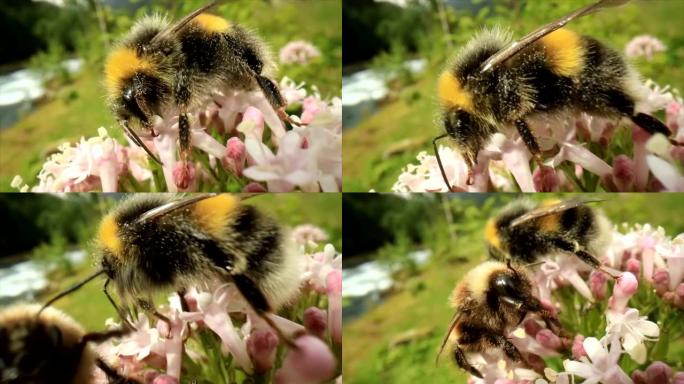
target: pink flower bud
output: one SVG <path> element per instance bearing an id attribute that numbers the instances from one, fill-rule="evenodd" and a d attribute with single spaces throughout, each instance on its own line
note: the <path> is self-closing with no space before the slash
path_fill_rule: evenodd
<path id="1" fill-rule="evenodd" d="M 633 160 L 623 154 L 615 157 L 613 161 L 613 179 L 615 184 L 619 191 L 629 191 L 631 188 L 634 181 L 635 173 L 635 166 Z"/>
<path id="2" fill-rule="evenodd" d="M 643 371 L 637 370 L 635 370 L 632 374 L 631 378 L 634 382 L 634 384 L 648 384 L 647 380 L 646 375 Z"/>
<path id="3" fill-rule="evenodd" d="M 253 332 L 247 340 L 247 348 L 254 364 L 255 373 L 263 373 L 269 371 L 274 364 L 278 342 L 278 338 L 271 329 L 260 329 Z"/>
<path id="4" fill-rule="evenodd" d="M 547 329 L 542 329 L 536 334 L 535 338 L 541 345 L 545 347 L 554 350 L 559 350 L 562 346 L 562 342 L 558 336 L 554 334 L 551 330 Z"/>
<path id="5" fill-rule="evenodd" d="M 246 153 L 245 144 L 237 137 L 231 137 L 226 144 L 226 148 L 224 160 L 226 166 L 230 171 L 236 175 L 240 176 L 244 168 L 245 163 L 246 159 Z"/>
<path id="6" fill-rule="evenodd" d="M 339 269 L 335 269 L 327 275 L 326 282 L 326 290 L 327 288 L 329 306 L 328 311 L 328 323 L 332 340 L 338 343 L 342 343 L 342 298 L 341 294 L 342 290 L 342 274 Z"/>
<path id="7" fill-rule="evenodd" d="M 634 274 L 625 271 L 616 281 L 613 291 L 613 295 L 610 299 L 609 306 L 614 310 L 621 312 L 625 309 L 627 303 L 637 290 L 638 286 L 638 281 Z"/>
<path id="8" fill-rule="evenodd" d="M 257 182 L 251 182 L 243 188 L 243 192 L 254 193 L 262 193 L 267 192 L 267 189 L 261 184 Z"/>
<path id="9" fill-rule="evenodd" d="M 571 350 L 572 350 L 572 355 L 575 360 L 579 360 L 581 356 L 587 356 L 587 354 L 584 348 L 583 343 L 585 338 L 582 334 L 577 334 L 574 338 Z"/>
<path id="10" fill-rule="evenodd" d="M 648 384 L 653 384 L 668 383 L 673 374 L 673 369 L 664 363 L 659 361 L 655 361 L 646 369 L 645 373 Z"/>
<path id="11" fill-rule="evenodd" d="M 682 309 L 684 309 L 684 283 L 680 283 L 676 288 L 674 292 L 674 304 L 677 308 Z"/>
<path id="12" fill-rule="evenodd" d="M 636 276 L 639 276 L 640 274 L 641 265 L 639 260 L 635 258 L 631 258 L 626 261 L 626 272 L 630 272 Z"/>
<path id="13" fill-rule="evenodd" d="M 543 166 L 538 168 L 534 171 L 533 178 L 535 189 L 539 192 L 555 192 L 559 191 L 560 184 L 560 180 L 555 170 L 551 167 Z"/>
<path id="14" fill-rule="evenodd" d="M 532 369 L 538 372 L 543 372 L 544 368 L 546 368 L 546 364 L 544 360 L 539 356 L 533 353 L 527 353 L 525 357 L 525 359 L 529 365 Z"/>
<path id="15" fill-rule="evenodd" d="M 661 295 L 665 293 L 665 292 L 669 290 L 670 277 L 669 273 L 666 269 L 662 268 L 658 268 L 653 275 L 653 285 L 657 293 Z"/>
<path id="16" fill-rule="evenodd" d="M 591 273 L 589 284 L 591 291 L 593 295 L 596 299 L 600 301 L 604 300 L 607 294 L 607 275 L 600 271 L 596 270 Z"/>
<path id="17" fill-rule="evenodd" d="M 301 117 L 301 122 L 304 124 L 310 124 L 313 120 L 320 110 L 320 101 L 313 96 L 309 96 L 303 100 L 303 111 Z"/>
<path id="18" fill-rule="evenodd" d="M 304 326 L 309 333 L 313 335 L 322 339 L 325 337 L 325 332 L 327 327 L 326 312 L 316 307 L 310 307 L 305 310 L 303 317 Z"/>
<path id="19" fill-rule="evenodd" d="M 304 335 L 294 340 L 299 349 L 289 349 L 281 367 L 275 374 L 274 381 L 277 384 L 311 384 L 324 382 L 331 379 L 335 374 L 337 363 L 333 354 L 328 346 L 322 341 L 314 336 L 308 335 Z"/>
<path id="20" fill-rule="evenodd" d="M 175 185 L 181 190 L 187 190 L 192 184 L 195 180 L 196 176 L 195 166 L 190 162 L 182 162 L 182 161 L 175 164 L 172 172 Z"/>
<path id="21" fill-rule="evenodd" d="M 684 372 L 677 372 L 673 377 L 672 384 L 684 384 Z"/>
<path id="22" fill-rule="evenodd" d="M 672 157 L 682 163 L 684 163 L 684 146 L 672 146 L 671 152 L 670 153 Z"/>
<path id="23" fill-rule="evenodd" d="M 532 319 L 529 319 L 525 321 L 523 325 L 526 333 L 534 338 L 538 332 L 542 329 L 542 327 L 536 320 Z"/>
<path id="24" fill-rule="evenodd" d="M 543 299 L 541 302 L 542 307 L 546 310 L 553 316 L 558 316 L 557 308 L 549 300 Z"/>
<path id="25" fill-rule="evenodd" d="M 179 380 L 173 376 L 161 374 L 153 379 L 152 384 L 178 384 Z"/>

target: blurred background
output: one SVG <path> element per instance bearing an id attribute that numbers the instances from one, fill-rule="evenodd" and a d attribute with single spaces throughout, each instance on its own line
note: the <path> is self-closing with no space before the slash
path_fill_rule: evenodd
<path id="1" fill-rule="evenodd" d="M 3 193 L 0 197 L 0 223 L 3 233 L 0 237 L 0 308 L 19 301 L 36 301 L 44 302 L 56 293 L 85 278 L 96 270 L 96 256 L 93 251 L 93 242 L 101 217 L 127 194 L 84 194 L 73 193 L 57 195 L 47 194 L 17 194 Z M 254 197 L 246 202 L 267 212 L 285 226 L 292 227 L 302 224 L 313 224 L 323 229 L 329 237 L 328 241 L 341 253 L 342 219 L 340 194 L 270 194 Z M 56 302 L 56 307 L 64 310 L 90 330 L 103 329 L 105 320 L 109 317 L 116 318 L 116 313 L 102 291 L 103 279 L 86 284 L 82 289 Z"/>
<path id="2" fill-rule="evenodd" d="M 486 220 L 503 205 L 516 198 L 516 194 L 344 194 L 343 202 L 345 257 L 343 261 L 343 374 L 345 383 L 385 382 L 390 383 L 464 383 L 468 377 L 452 363 L 446 352 L 442 357 L 439 366 L 435 366 L 435 357 L 453 314 L 447 300 L 452 290 L 465 273 L 486 258 L 483 230 Z M 664 228 L 666 235 L 673 237 L 684 231 L 681 210 L 684 198 L 681 194 L 592 195 L 606 200 L 599 204 L 613 224 L 649 223 Z M 581 195 L 545 194 L 540 193 L 525 195 L 536 201 L 552 198 L 577 198 Z M 676 347 L 673 342 L 668 356 L 684 355 L 684 339 Z"/>
<path id="3" fill-rule="evenodd" d="M 10 182 L 17 173 L 29 184 L 33 185 L 37 174 L 46 158 L 62 143 L 78 141 L 81 136 L 90 137 L 97 136 L 97 129 L 102 126 L 108 129 L 110 136 L 123 140 L 123 134 L 112 118 L 106 105 L 102 76 L 104 61 L 113 42 L 124 34 L 140 16 L 156 12 L 167 14 L 172 19 L 178 19 L 206 4 L 208 0 L 174 1 L 170 0 L 3 0 L 0 10 L 0 34 L 4 42 L 0 46 L 0 191 L 11 191 Z M 306 81 L 308 87 L 316 86 L 324 98 L 340 96 L 342 45 L 341 0 L 227 0 L 210 11 L 256 31 L 270 45 L 277 63 L 278 51 L 291 41 L 302 40 L 311 42 L 321 54 L 306 65 L 279 63 L 279 71 L 274 78 L 279 81 L 285 74 L 298 83 Z"/>
<path id="4" fill-rule="evenodd" d="M 477 32 L 484 28 L 497 25 L 511 29 L 514 37 L 522 37 L 536 28 L 591 2 L 585 0 L 345 0 L 343 10 L 343 124 L 344 128 L 343 143 L 344 191 L 389 191 L 406 163 L 413 162 L 421 150 L 431 150 L 430 140 L 441 132 L 437 120 L 439 110 L 436 95 L 436 80 L 448 59 Z M 621 52 L 632 38 L 644 34 L 652 35 L 664 43 L 668 49 L 648 59 L 640 58 L 632 62 L 645 78 L 650 78 L 661 86 L 669 85 L 681 91 L 684 87 L 684 35 L 678 21 L 684 18 L 684 0 L 633 0 L 626 6 L 572 21 L 569 27 L 583 34 L 592 36 Z"/>

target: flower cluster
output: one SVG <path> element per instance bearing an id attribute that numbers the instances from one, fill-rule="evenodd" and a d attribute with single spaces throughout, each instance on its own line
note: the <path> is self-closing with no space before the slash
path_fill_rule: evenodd
<path id="1" fill-rule="evenodd" d="M 528 122 L 540 139 L 540 150 L 549 156 L 541 167 L 531 168 L 532 156 L 516 130 L 506 126 L 501 132 L 494 134 L 490 142 L 478 155 L 477 164 L 473 171 L 474 182 L 469 186 L 466 161 L 456 149 L 440 145 L 439 151 L 447 178 L 455 191 L 479 192 L 520 190 L 526 192 L 583 191 L 684 191 L 684 176 L 681 170 L 684 160 L 684 147 L 674 145 L 661 134 L 651 135 L 633 123 L 628 124 L 633 138 L 627 145 L 620 135 L 626 131 L 620 120 L 612 120 L 580 113 L 563 116 L 541 117 Z M 644 84 L 643 92 L 646 97 L 636 108 L 638 112 L 651 113 L 665 110 L 666 124 L 672 132 L 674 141 L 684 144 L 684 103 L 677 93 L 666 87 L 662 88 L 649 80 Z M 408 164 L 399 176 L 392 189 L 396 192 L 448 191 L 434 156 L 422 151 L 418 156 L 418 164 Z"/>
<path id="2" fill-rule="evenodd" d="M 341 187 L 341 127 L 342 115 L 340 99 L 322 100 L 315 87 L 311 93 L 290 79 L 284 78 L 279 84 L 290 108 L 301 110 L 301 114 L 288 117 L 293 121 L 293 129 L 288 131 L 263 94 L 258 91 L 237 91 L 215 92 L 207 106 L 190 115 L 190 140 L 194 153 L 188 162 L 178 160 L 178 116 L 170 111 L 165 118 L 158 117 L 152 127 L 157 136 L 139 134 L 147 146 L 162 161 L 161 169 L 149 159 L 144 151 L 130 140 L 123 144 L 110 137 L 104 128 L 100 128 L 98 137 L 84 139 L 73 145 L 66 143 L 45 162 L 38 176 L 39 184 L 30 188 L 21 178 L 15 178 L 12 185 L 23 191 L 45 192 L 146 190 L 189 191 L 205 190 L 290 191 L 297 189 L 308 191 L 339 191 Z M 270 133 L 264 132 L 268 126 Z"/>
<path id="3" fill-rule="evenodd" d="M 639 35 L 630 40 L 625 49 L 625 53 L 627 57 L 643 57 L 650 59 L 657 53 L 666 51 L 665 45 L 657 38 L 649 35 Z"/>
<path id="4" fill-rule="evenodd" d="M 684 233 L 672 238 L 667 236 L 663 229 L 648 225 L 623 226 L 621 231 L 613 228 L 611 242 L 600 257 L 605 266 L 620 274 L 614 283 L 604 272 L 592 269 L 574 257 L 566 255 L 556 255 L 547 259 L 533 276 L 539 297 L 546 309 L 558 315 L 565 331 L 555 335 L 534 317 L 528 318 L 507 336 L 521 352 L 526 362 L 514 362 L 496 352 L 476 356 L 470 360 L 483 373 L 484 379 L 470 377 L 469 384 L 492 383 L 553 383 L 566 384 L 578 379 L 591 383 L 621 384 L 626 383 L 652 384 L 659 383 L 677 383 L 684 379 L 684 372 L 675 372 L 671 365 L 681 363 L 681 358 L 668 353 L 668 339 L 674 340 L 684 335 L 684 246 Z"/>
<path id="5" fill-rule="evenodd" d="M 298 64 L 302 65 L 307 64 L 312 60 L 320 56 L 320 52 L 314 45 L 306 41 L 299 40 L 295 41 L 292 41 L 283 46 L 279 52 L 279 59 L 282 64 Z"/>
<path id="6" fill-rule="evenodd" d="M 337 359 L 341 352 L 341 257 L 330 244 L 322 247 L 311 238 L 294 237 L 307 262 L 306 270 L 301 277 L 302 292 L 298 303 L 287 310 L 289 319 L 274 314 L 267 315 L 283 332 L 294 340 L 297 349 L 288 349 L 278 338 L 275 331 L 254 312 L 232 283 L 226 284 L 218 283 L 208 288 L 192 288 L 183 297 L 185 308 L 178 294 L 171 295 L 168 305 L 160 306 L 156 311 L 166 317 L 152 324 L 147 316 L 140 314 L 134 323 L 135 331 L 118 340 L 109 341 L 98 346 L 100 356 L 123 375 L 150 383 L 179 383 L 181 378 L 201 379 L 213 382 L 235 382 L 237 377 L 270 378 L 277 383 L 318 383 L 331 380 L 340 373 L 340 365 Z M 96 382 L 107 382 L 102 371 L 96 368 L 93 372 Z M 308 225 L 297 230 L 325 234 L 320 228 Z M 121 326 L 108 319 L 108 327 Z M 301 324 L 290 319 L 302 319 Z"/>

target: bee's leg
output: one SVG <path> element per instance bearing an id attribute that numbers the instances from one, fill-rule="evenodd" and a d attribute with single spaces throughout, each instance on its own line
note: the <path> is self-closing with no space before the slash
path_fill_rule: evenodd
<path id="1" fill-rule="evenodd" d="M 250 278 L 243 274 L 234 274 L 236 275 L 231 275 L 232 279 L 239 291 L 259 317 L 263 319 L 290 348 L 296 349 L 298 348 L 294 343 L 289 336 L 285 335 L 283 331 L 278 327 L 268 315 L 272 310 L 266 298 L 259 288 Z"/>
<path id="2" fill-rule="evenodd" d="M 157 311 L 152 301 L 148 299 L 139 298 L 137 301 L 138 305 L 145 311 L 153 314 L 157 318 L 165 323 L 169 329 L 167 336 L 169 339 L 171 332 L 171 320 L 166 316 Z"/>
<path id="3" fill-rule="evenodd" d="M 471 374 L 479 378 L 483 378 L 482 374 L 473 366 L 469 363 L 462 349 L 457 346 L 454 349 L 453 356 L 456 363 L 459 367 L 467 371 Z"/>
<path id="4" fill-rule="evenodd" d="M 85 334 L 81 339 L 81 343 L 85 344 L 89 342 L 100 343 L 108 340 L 112 338 L 116 338 L 124 336 L 129 333 L 132 329 L 123 327 L 125 328 L 114 329 L 109 331 L 103 332 L 93 332 Z"/>
<path id="5" fill-rule="evenodd" d="M 635 124 L 651 134 L 661 133 L 666 136 L 671 144 L 679 146 L 684 145 L 684 143 L 680 143 L 671 138 L 672 133 L 668 127 L 656 118 L 644 113 L 637 113 L 635 109 L 635 105 L 633 100 L 620 91 L 613 90 L 607 93 L 608 99 L 612 107 L 618 110 L 623 115 L 627 117 Z"/>
<path id="6" fill-rule="evenodd" d="M 113 368 L 111 367 L 100 358 L 96 358 L 96 363 L 97 367 L 103 371 L 107 377 L 109 383 L 124 384 L 141 384 L 136 380 L 128 378 L 123 376 Z"/>
<path id="7" fill-rule="evenodd" d="M 630 116 L 631 121 L 651 134 L 661 133 L 666 136 L 671 144 L 678 146 L 684 146 L 684 144 L 677 141 L 671 137 L 672 133 L 668 127 L 656 118 L 647 114 L 643 113 L 639 113 Z"/>
<path id="8" fill-rule="evenodd" d="M 500 334 L 490 332 L 485 334 L 485 337 L 488 342 L 497 347 L 502 349 L 507 357 L 513 361 L 518 362 L 525 361 L 522 355 L 515 345 L 510 342 L 506 337 Z"/>
<path id="9" fill-rule="evenodd" d="M 514 123 L 522 139 L 528 149 L 533 156 L 536 162 L 540 168 L 543 167 L 542 154 L 537 140 L 528 125 L 525 121 L 521 119 L 517 119 Z"/>
<path id="10" fill-rule="evenodd" d="M 133 330 L 137 330 L 130 322 L 123 311 L 116 303 L 111 296 L 108 291 L 108 285 L 111 279 L 107 279 L 103 287 L 103 291 L 108 300 L 112 305 L 115 309 L 120 318 L 125 326 Z"/>
<path id="11" fill-rule="evenodd" d="M 601 270 L 616 280 L 620 276 L 620 272 L 612 269 L 613 268 L 604 267 L 596 257 L 582 249 L 577 243 L 572 243 L 567 241 L 563 239 L 558 238 L 553 241 L 556 246 L 560 249 L 567 252 L 571 253 L 575 255 L 581 260 L 595 269 Z"/>
<path id="12" fill-rule="evenodd" d="M 255 79 L 260 88 L 271 106 L 275 109 L 280 119 L 288 123 L 293 124 L 302 125 L 302 123 L 297 123 L 291 120 L 285 111 L 287 104 L 287 102 L 281 93 L 276 83 L 272 80 L 259 74 L 255 74 Z"/>

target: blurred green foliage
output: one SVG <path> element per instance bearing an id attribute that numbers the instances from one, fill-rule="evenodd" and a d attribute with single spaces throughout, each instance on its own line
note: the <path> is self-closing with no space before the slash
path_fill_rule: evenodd
<path id="1" fill-rule="evenodd" d="M 435 366 L 436 354 L 453 313 L 448 304 L 448 298 L 455 285 L 468 270 L 487 258 L 483 235 L 484 224 L 499 208 L 521 195 L 500 194 L 451 194 L 448 199 L 438 200 L 439 194 L 412 194 L 391 212 L 392 216 L 401 217 L 400 209 L 411 213 L 417 207 L 421 207 L 423 216 L 429 217 L 429 225 L 424 225 L 423 220 L 410 213 L 420 230 L 420 240 L 407 246 L 404 225 L 398 225 L 393 235 L 396 240 L 363 257 L 381 260 L 389 257 L 384 253 L 393 249 L 392 264 L 396 267 L 406 266 L 410 269 L 404 273 L 394 273 L 396 284 L 392 292 L 378 305 L 359 317 L 345 323 L 343 329 L 343 373 L 346 383 L 380 382 L 409 383 L 426 380 L 431 383 L 465 382 L 467 376 L 453 364 L 448 353 L 443 354 L 440 364 Z M 605 199 L 598 205 L 613 223 L 647 223 L 664 228 L 667 235 L 672 237 L 684 232 L 680 211 L 684 198 L 681 194 L 585 194 L 580 196 Z M 661 322 L 661 342 L 649 344 L 650 361 L 657 359 L 678 365 L 681 371 L 684 354 L 684 331 L 681 312 L 670 308 L 654 297 L 653 289 L 643 283 L 631 303 L 652 320 Z M 582 332 L 586 335 L 602 335 L 605 327 L 604 308 L 599 306 L 585 312 L 565 311 L 561 320 L 565 326 Z M 357 196 L 356 201 L 372 197 L 374 204 L 383 204 L 382 200 L 394 201 L 397 197 L 389 194 L 371 195 L 345 194 L 344 206 L 345 245 L 357 240 L 347 236 L 347 228 L 354 228 L 362 224 L 347 218 L 347 196 Z M 408 251 L 427 248 L 433 255 L 427 265 L 416 269 L 406 260 Z M 570 308 L 575 308 L 574 303 L 586 302 L 570 287 L 557 291 L 557 299 Z M 536 201 L 553 198 L 579 198 L 577 194 L 540 194 L 526 194 L 525 197 Z M 640 367 L 625 355 L 619 363 L 630 371 Z M 385 217 L 372 217 L 373 222 L 382 223 Z M 396 346 L 396 341 L 408 337 L 406 342 Z M 552 361 L 559 370 L 561 359 Z"/>
<path id="2" fill-rule="evenodd" d="M 421 150 L 432 152 L 430 140 L 440 132 L 440 125 L 437 118 L 439 109 L 436 97 L 436 81 L 439 74 L 457 50 L 482 29 L 499 26 L 510 29 L 515 37 L 520 37 L 542 25 L 586 4 L 588 0 L 542 1 L 520 0 L 473 0 L 451 1 L 456 7 L 440 7 L 441 0 L 426 1 L 408 1 L 409 8 L 395 8 L 394 12 L 403 12 L 409 15 L 420 14 L 420 23 L 388 13 L 376 13 L 366 23 L 377 34 L 384 23 L 405 23 L 399 28 L 413 33 L 413 43 L 406 44 L 402 35 L 388 36 L 363 63 L 356 62 L 356 68 L 361 64 L 384 73 L 395 73 L 399 75 L 389 84 L 390 90 L 388 97 L 379 104 L 377 110 L 363 117 L 358 125 L 345 131 L 343 138 L 343 165 L 345 172 L 343 191 L 389 191 L 406 164 L 417 163 L 416 156 Z M 622 52 L 627 42 L 638 35 L 649 34 L 659 38 L 668 49 L 649 60 L 641 58 L 632 61 L 635 67 L 645 78 L 651 79 L 662 86 L 668 85 L 679 90 L 684 89 L 684 67 L 678 64 L 684 61 L 684 34 L 673 20 L 684 19 L 684 2 L 677 0 L 634 0 L 621 8 L 594 14 L 571 22 L 568 27 L 583 34 L 591 36 Z M 591 149 L 610 164 L 614 153 L 631 153 L 631 143 L 628 130 L 620 131 L 607 150 Z M 420 58 L 428 61 L 424 73 L 412 75 L 399 71 L 407 60 Z M 350 47 L 345 46 L 345 57 L 354 55 L 355 46 L 350 43 Z M 345 24 L 345 37 L 349 33 Z"/>

